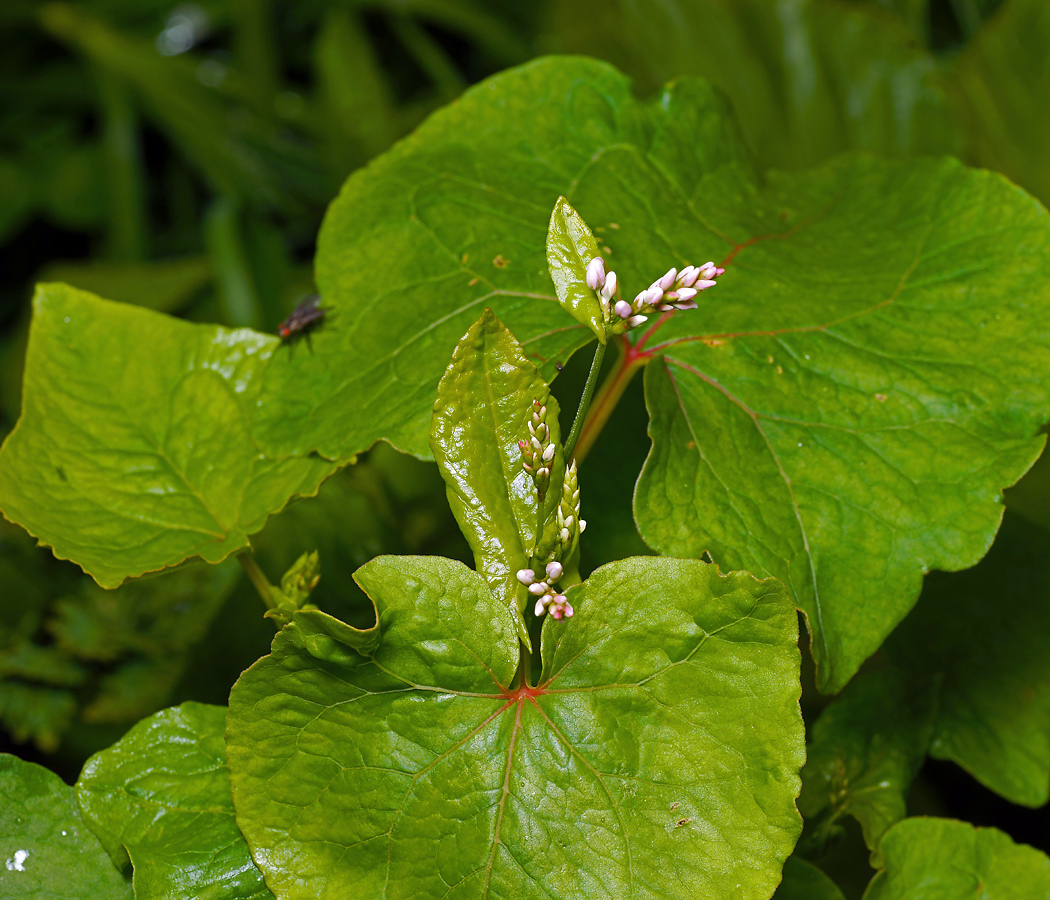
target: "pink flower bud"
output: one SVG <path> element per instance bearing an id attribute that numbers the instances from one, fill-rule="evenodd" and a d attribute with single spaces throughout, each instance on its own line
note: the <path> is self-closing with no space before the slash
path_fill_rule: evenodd
<path id="1" fill-rule="evenodd" d="M 596 257 L 591 259 L 587 267 L 586 276 L 586 280 L 588 285 L 592 290 L 596 290 L 605 284 L 606 277 L 602 257 Z"/>
<path id="2" fill-rule="evenodd" d="M 681 288 L 676 291 L 678 301 L 686 301 L 692 299 L 698 293 L 696 289 L 690 288 Z"/>
<path id="3" fill-rule="evenodd" d="M 636 315 L 626 320 L 628 325 L 633 328 L 647 321 L 647 316 L 641 315 Z"/>
<path id="4" fill-rule="evenodd" d="M 614 306 L 614 310 L 619 317 L 626 319 L 632 314 L 632 309 L 631 304 L 624 300 L 618 300 Z"/>
<path id="5" fill-rule="evenodd" d="M 615 272 L 609 272 L 605 280 L 604 285 L 601 290 L 602 295 L 607 299 L 611 299 L 615 295 L 617 286 L 617 277 Z"/>
<path id="6" fill-rule="evenodd" d="M 663 276 L 657 283 L 664 292 L 670 289 L 674 282 L 678 271 L 673 267 Z"/>
<path id="7" fill-rule="evenodd" d="M 556 448 L 553 443 L 549 444 L 543 452 L 542 457 L 545 462 L 550 462 L 554 457 Z"/>
<path id="8" fill-rule="evenodd" d="M 528 586 L 528 591 L 534 595 L 539 596 L 548 592 L 548 585 L 543 582 L 534 582 Z"/>
<path id="9" fill-rule="evenodd" d="M 678 274 L 677 283 L 684 287 L 692 287 L 693 283 L 696 281 L 700 274 L 699 270 L 695 267 L 691 266 L 687 266 Z"/>
<path id="10" fill-rule="evenodd" d="M 526 568 L 518 571 L 516 574 L 517 580 L 524 585 L 531 585 L 535 580 L 535 572 L 531 569 Z"/>
<path id="11" fill-rule="evenodd" d="M 549 578 L 552 582 L 557 581 L 561 576 L 563 572 L 563 567 L 561 563 L 557 561 L 552 561 L 546 565 L 546 571 Z"/>

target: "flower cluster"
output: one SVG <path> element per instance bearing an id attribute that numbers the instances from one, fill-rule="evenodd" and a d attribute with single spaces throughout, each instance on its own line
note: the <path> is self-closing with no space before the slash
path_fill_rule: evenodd
<path id="1" fill-rule="evenodd" d="M 517 572 L 518 581 L 527 586 L 529 593 L 537 598 L 534 609 L 535 616 L 542 616 L 545 612 L 549 612 L 554 619 L 573 617 L 573 609 L 563 594 L 559 593 L 553 585 L 560 579 L 563 573 L 563 565 L 559 562 L 553 561 L 547 564 L 545 572 L 547 578 L 541 579 L 533 569 L 523 569 Z"/>
<path id="2" fill-rule="evenodd" d="M 673 267 L 646 289 L 639 293 L 632 303 L 622 299 L 614 300 L 618 283 L 614 271 L 606 274 L 602 257 L 593 257 L 587 267 L 586 278 L 588 286 L 597 292 L 605 322 L 620 326 L 622 330 L 633 328 L 647 321 L 648 314 L 658 311 L 665 312 L 673 309 L 686 310 L 697 308 L 696 297 L 699 293 L 715 285 L 717 277 L 725 271 L 710 261 L 699 267 L 688 266 L 679 271 Z"/>
<path id="3" fill-rule="evenodd" d="M 547 407 L 534 398 L 531 419 L 527 422 L 530 435 L 530 440 L 519 440 L 518 444 L 522 457 L 524 470 L 531 476 L 537 489 L 539 501 L 543 503 L 550 480 L 550 466 L 556 452 L 556 446 L 551 438 L 550 429 L 546 422 Z"/>
<path id="4" fill-rule="evenodd" d="M 557 512 L 558 536 L 561 546 L 559 557 L 567 560 L 575 551 L 578 544 L 580 534 L 586 529 L 587 521 L 580 519 L 580 494 L 575 460 L 566 468 L 561 499 Z"/>

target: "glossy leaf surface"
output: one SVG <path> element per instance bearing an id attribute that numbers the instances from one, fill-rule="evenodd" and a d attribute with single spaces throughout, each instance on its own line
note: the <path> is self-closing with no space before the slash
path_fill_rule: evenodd
<path id="1" fill-rule="evenodd" d="M 41 766 L 4 754 L 0 758 L 0 860 L 0 895 L 7 900 L 53 900 L 131 900 L 133 894 L 131 886 L 112 863 L 102 846 L 82 819 L 71 790 L 58 776 Z"/>
<path id="2" fill-rule="evenodd" d="M 268 454 L 252 437 L 252 421 L 260 401 L 261 373 L 279 345 L 278 339 L 245 330 L 193 325 L 134 307 L 110 303 L 64 285 L 46 285 L 37 290 L 27 362 L 22 417 L 0 452 L 0 506 L 7 516 L 53 547 L 57 556 L 75 560 L 106 587 L 116 587 L 124 578 L 175 564 L 196 555 L 214 564 L 247 544 L 247 537 L 295 494 L 311 494 L 335 466 L 317 457 L 283 458 Z"/>
<path id="3" fill-rule="evenodd" d="M 860 822 L 868 848 L 875 850 L 885 829 L 906 816 L 905 794 L 924 760 L 933 731 L 937 697 L 935 680 L 914 684 L 902 670 L 889 668 L 857 676 L 837 699 L 825 709 L 811 729 L 806 766 L 802 770 L 803 792 L 798 805 L 808 825 L 815 825 L 818 844 L 831 837 L 839 818 L 850 814 Z"/>
<path id="4" fill-rule="evenodd" d="M 238 823 L 275 893 L 282 898 L 629 897 L 765 898 L 771 895 L 801 825 L 793 803 L 803 756 L 795 614 L 779 585 L 693 561 L 638 559 L 608 565 L 568 592 L 576 616 L 544 623 L 543 671 L 538 688 L 511 689 L 519 655 L 513 617 L 478 574 L 446 559 L 380 557 L 355 576 L 377 602 L 380 642 L 369 657 L 349 649 L 318 659 L 305 649 L 296 623 L 277 636 L 272 653 L 245 673 L 232 692 L 227 744 Z"/>
<path id="5" fill-rule="evenodd" d="M 891 658 L 919 679 L 933 675 L 941 678 L 939 709 L 930 754 L 959 763 L 985 785 L 1015 803 L 1041 807 L 1050 796 L 1050 660 L 1046 651 L 1050 637 L 1050 531 L 1008 513 L 1002 531 L 987 558 L 971 571 L 932 578 L 914 610 L 888 640 L 886 648 Z"/>
<path id="6" fill-rule="evenodd" d="M 548 263 L 559 303 L 577 320 L 591 328 L 602 343 L 607 341 L 601 307 L 593 289 L 588 286 L 586 281 L 587 267 L 591 260 L 602 255 L 592 231 L 564 197 L 559 197 L 552 213 L 547 236 L 547 251 Z"/>
<path id="7" fill-rule="evenodd" d="M 546 418 L 555 452 L 550 462 L 552 488 L 546 492 L 543 511 L 544 523 L 553 516 L 560 498 L 559 489 L 565 466 L 560 444 L 559 407 L 534 364 L 525 357 L 521 346 L 490 310 L 486 310 L 457 345 L 450 364 L 440 383 L 432 422 L 431 447 L 446 484 L 450 506 L 474 553 L 477 571 L 483 574 L 494 592 L 519 616 L 518 594 L 525 593 L 514 574 L 528 565 L 530 550 L 541 536 L 537 534 L 539 507 L 536 489 L 530 476 L 524 471 L 518 441 L 531 439 L 528 427 L 536 401 L 547 407 Z"/>
<path id="8" fill-rule="evenodd" d="M 1035 900 L 1050 897 L 1050 858 L 1032 847 L 1015 843 L 1004 833 L 994 828 L 975 828 L 967 823 L 947 819 L 913 818 L 900 822 L 887 832 L 881 844 L 885 870 L 876 876 L 864 895 L 864 900 L 959 900 L 970 897 L 1000 900 Z"/>
<path id="9" fill-rule="evenodd" d="M 254 900 L 271 897 L 235 823 L 224 747 L 225 708 L 189 702 L 158 713 L 136 724 L 119 742 L 88 760 L 75 788 L 76 799 L 88 824 L 115 860 L 130 858 L 134 868 L 135 900 Z"/>

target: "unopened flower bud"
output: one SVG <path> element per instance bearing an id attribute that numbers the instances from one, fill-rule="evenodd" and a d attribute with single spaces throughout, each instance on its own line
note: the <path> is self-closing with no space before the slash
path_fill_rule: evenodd
<path id="1" fill-rule="evenodd" d="M 551 582 L 556 582 L 561 576 L 563 572 L 563 567 L 561 563 L 557 561 L 552 561 L 546 565 L 546 572 Z"/>
<path id="2" fill-rule="evenodd" d="M 697 291 L 702 291 L 714 286 L 718 283 L 713 280 L 699 280 L 695 283 L 695 287 Z"/>
<path id="3" fill-rule="evenodd" d="M 677 289 L 674 293 L 677 295 L 676 299 L 680 301 L 686 301 L 691 299 L 697 295 L 697 290 L 693 288 L 685 287 Z"/>
<path id="4" fill-rule="evenodd" d="M 615 313 L 622 319 L 628 318 L 633 312 L 631 304 L 624 300 L 620 300 L 615 303 L 614 309 Z"/>
<path id="5" fill-rule="evenodd" d="M 531 585 L 536 579 L 535 572 L 531 569 L 520 569 L 516 574 L 517 580 L 524 585 Z"/>
<path id="6" fill-rule="evenodd" d="M 588 286 L 593 290 L 597 290 L 605 284 L 606 278 L 603 261 L 601 257 L 596 257 L 591 259 L 587 267 L 586 274 L 586 279 Z"/>
<path id="7" fill-rule="evenodd" d="M 554 457 L 556 448 L 554 443 L 550 443 L 544 450 L 542 454 L 542 458 L 544 461 L 549 463 Z"/>
<path id="8" fill-rule="evenodd" d="M 659 285 L 662 291 L 668 291 L 674 283 L 678 271 L 672 266 L 655 284 Z"/>
<path id="9" fill-rule="evenodd" d="M 528 591 L 534 595 L 542 595 L 548 591 L 548 585 L 543 582 L 534 582 L 528 586 Z"/>
<path id="10" fill-rule="evenodd" d="M 601 290 L 602 295 L 607 299 L 611 299 L 615 295 L 617 286 L 617 278 L 616 273 L 611 271 L 606 277 L 604 285 Z"/>
<path id="11" fill-rule="evenodd" d="M 647 317 L 643 315 L 637 315 L 627 319 L 627 323 L 631 328 L 636 327 L 641 324 L 647 321 Z"/>

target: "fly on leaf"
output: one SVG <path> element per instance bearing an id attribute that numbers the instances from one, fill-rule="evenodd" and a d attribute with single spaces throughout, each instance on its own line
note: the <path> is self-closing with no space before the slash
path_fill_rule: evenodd
<path id="1" fill-rule="evenodd" d="M 299 333 L 304 332 L 317 322 L 323 319 L 328 309 L 320 307 L 321 297 L 317 294 L 313 294 L 304 299 L 298 305 L 278 327 L 277 332 L 279 337 L 283 340 L 287 340 Z"/>

